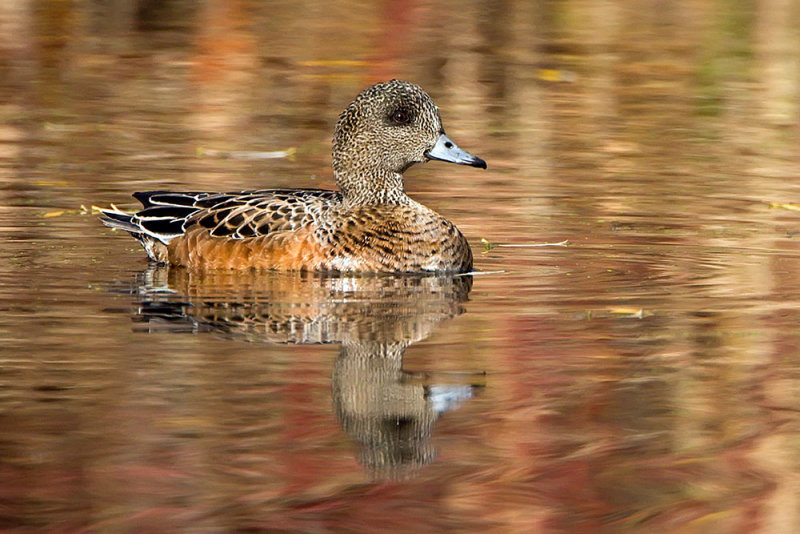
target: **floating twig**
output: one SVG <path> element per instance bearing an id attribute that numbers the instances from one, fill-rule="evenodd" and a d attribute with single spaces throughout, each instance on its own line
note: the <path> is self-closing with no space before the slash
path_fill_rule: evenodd
<path id="1" fill-rule="evenodd" d="M 482 237 L 481 243 L 483 243 L 485 248 L 485 253 L 495 248 L 532 248 L 537 247 L 560 246 L 566 246 L 570 243 L 567 239 L 560 242 L 546 243 L 513 244 L 501 244 L 493 243 Z"/>
<path id="2" fill-rule="evenodd" d="M 453 276 L 456 276 L 454 277 L 471 276 L 489 275 L 498 274 L 502 274 L 507 271 L 501 270 L 496 271 L 472 271 L 464 273 L 459 273 Z"/>
<path id="3" fill-rule="evenodd" d="M 203 156 L 235 159 L 252 160 L 269 159 L 290 158 L 294 156 L 296 152 L 296 147 L 291 147 L 285 150 L 277 151 L 227 151 L 211 149 L 207 149 L 199 146 L 196 151 L 198 158 Z"/>
<path id="4" fill-rule="evenodd" d="M 511 248 L 531 248 L 536 247 L 559 246 L 567 246 L 569 242 L 565 240 L 560 242 L 547 243 L 527 244 L 499 244 L 495 245 L 496 247 Z"/>

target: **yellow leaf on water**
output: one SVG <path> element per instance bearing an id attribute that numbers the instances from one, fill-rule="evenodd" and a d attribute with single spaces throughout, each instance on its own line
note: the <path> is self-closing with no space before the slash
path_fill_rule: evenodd
<path id="1" fill-rule="evenodd" d="M 730 511 L 724 510 L 723 511 L 713 512 L 697 518 L 690 520 L 689 524 L 697 525 L 711 522 L 715 522 L 719 524 L 723 521 L 729 519 L 734 516 Z"/>
<path id="2" fill-rule="evenodd" d="M 570 82 L 574 81 L 576 77 L 574 72 L 551 68 L 540 68 L 536 70 L 536 75 L 539 80 L 547 82 Z"/>
<path id="3" fill-rule="evenodd" d="M 57 210 L 59 211 L 54 211 L 46 213 L 42 216 L 45 218 L 55 217 L 60 216 L 64 214 L 64 210 Z"/>
<path id="4" fill-rule="evenodd" d="M 552 69 L 540 68 L 537 72 L 537 76 L 540 80 L 554 82 L 560 81 L 560 74 L 558 70 Z"/>
<path id="5" fill-rule="evenodd" d="M 70 185 L 67 181 L 61 180 L 36 180 L 32 182 L 34 186 L 45 187 L 67 187 Z"/>
<path id="6" fill-rule="evenodd" d="M 777 208 L 784 209 L 792 211 L 800 211 L 800 205 L 791 203 L 768 202 L 768 206 L 771 208 Z"/>

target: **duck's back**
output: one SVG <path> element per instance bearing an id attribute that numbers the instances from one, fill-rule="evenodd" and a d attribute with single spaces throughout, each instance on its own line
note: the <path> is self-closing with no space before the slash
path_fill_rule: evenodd
<path id="1" fill-rule="evenodd" d="M 472 256 L 467 241 L 454 225 L 434 212 L 415 202 L 401 205 L 384 204 L 347 207 L 338 192 L 315 189 L 260 190 L 231 193 L 202 193 L 146 192 L 133 195 L 144 204 L 144 209 L 133 215 L 106 211 L 104 222 L 132 233 L 143 245 L 152 260 L 179 266 L 215 269 L 237 269 L 248 268 L 288 270 L 405 272 L 438 271 L 464 272 L 472 268 Z"/>
<path id="2" fill-rule="evenodd" d="M 218 268 L 252 268 L 254 245 L 264 246 L 272 242 L 276 244 L 287 237 L 313 225 L 322 213 L 341 202 L 341 193 L 317 189 L 288 189 L 284 190 L 256 190 L 226 193 L 152 191 L 135 193 L 134 197 L 143 204 L 143 209 L 132 215 L 117 211 L 103 210 L 103 221 L 106 225 L 128 231 L 141 242 L 151 259 L 161 263 L 193 267 Z"/>

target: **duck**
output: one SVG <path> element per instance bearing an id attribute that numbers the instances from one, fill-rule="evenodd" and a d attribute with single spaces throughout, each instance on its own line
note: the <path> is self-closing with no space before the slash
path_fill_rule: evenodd
<path id="1" fill-rule="evenodd" d="M 334 129 L 332 155 L 333 176 L 339 191 L 306 188 L 249 190 L 234 192 L 193 192 L 149 191 L 132 194 L 144 207 L 134 214 L 115 208 L 101 210 L 100 221 L 111 228 L 127 231 L 140 242 L 151 261 L 172 266 L 199 269 L 385 273 L 464 273 L 472 270 L 473 256 L 467 239 L 451 221 L 409 197 L 405 190 L 403 173 L 415 164 L 436 160 L 486 169 L 486 161 L 459 148 L 445 133 L 438 108 L 425 90 L 410 82 L 395 79 L 365 88 L 341 113 Z"/>

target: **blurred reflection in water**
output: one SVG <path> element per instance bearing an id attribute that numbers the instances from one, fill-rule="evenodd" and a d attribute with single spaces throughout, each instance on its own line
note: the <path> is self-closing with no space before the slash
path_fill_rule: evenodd
<path id="1" fill-rule="evenodd" d="M 800 0 L 718 1 L 697 0 L 340 2 L 0 0 L 0 531 L 188 531 L 375 532 L 376 524 L 392 532 L 800 532 L 800 220 L 797 203 L 800 198 Z M 121 304 L 101 288 L 108 280 L 128 282 L 143 260 L 138 247 L 77 212 L 101 199 L 128 207 L 130 191 L 159 189 L 210 190 L 334 186 L 330 178 L 330 134 L 338 112 L 363 87 L 392 76 L 415 81 L 436 99 L 451 135 L 490 160 L 488 173 L 471 173 L 432 164 L 411 169 L 406 185 L 411 196 L 452 219 L 474 245 L 476 268 L 508 273 L 478 278 L 458 319 L 459 301 L 408 288 L 405 301 L 381 287 L 361 298 L 347 292 L 348 281 L 298 281 L 283 293 L 227 281 L 192 293 L 193 278 L 149 284 L 178 291 L 173 296 L 147 294 L 139 328 L 167 331 L 143 335 L 104 310 Z M 374 379 L 371 393 L 479 382 L 450 372 L 491 371 L 481 395 L 436 422 L 437 460 L 401 483 L 367 483 L 363 463 L 386 452 L 371 440 L 385 423 L 343 401 L 331 405 L 329 385 L 360 373 Z M 245 344 L 238 339 L 310 341 L 394 328 L 405 333 L 385 350 L 399 349 L 432 331 L 437 320 L 442 327 L 404 353 L 406 370 L 439 370 L 433 378 L 402 373 L 398 357 L 363 358 L 368 343 L 333 345 Z M 569 248 L 483 248 L 481 237 L 493 243 L 570 242 Z M 223 155 L 292 148 L 295 158 L 256 160 Z M 247 315 L 255 303 L 281 320 L 270 326 Z M 424 409 L 419 428 L 430 424 L 439 408 L 429 394 Z M 359 309 L 360 323 L 335 320 L 346 306 Z M 286 315 L 333 318 L 287 325 Z M 342 398 L 357 399 L 355 390 L 341 386 Z M 181 329 L 214 333 L 172 335 Z M 367 444 L 355 456 L 352 441 Z M 174 313 L 180 300 L 193 305 Z"/>
<path id="2" fill-rule="evenodd" d="M 211 272 L 199 273 L 153 266 L 139 276 L 137 330 L 183 333 L 211 332 L 229 338 L 258 342 L 304 344 L 311 343 L 341 343 L 341 350 L 333 367 L 332 392 L 335 412 L 344 429 L 360 446 L 359 459 L 376 477 L 403 478 L 413 469 L 433 461 L 434 452 L 430 442 L 434 424 L 440 415 L 472 397 L 483 381 L 483 373 L 453 372 L 433 374 L 404 372 L 401 366 L 406 347 L 429 336 L 441 322 L 461 314 L 472 285 L 472 278 L 467 276 L 383 276 L 331 277 L 300 273 Z"/>

